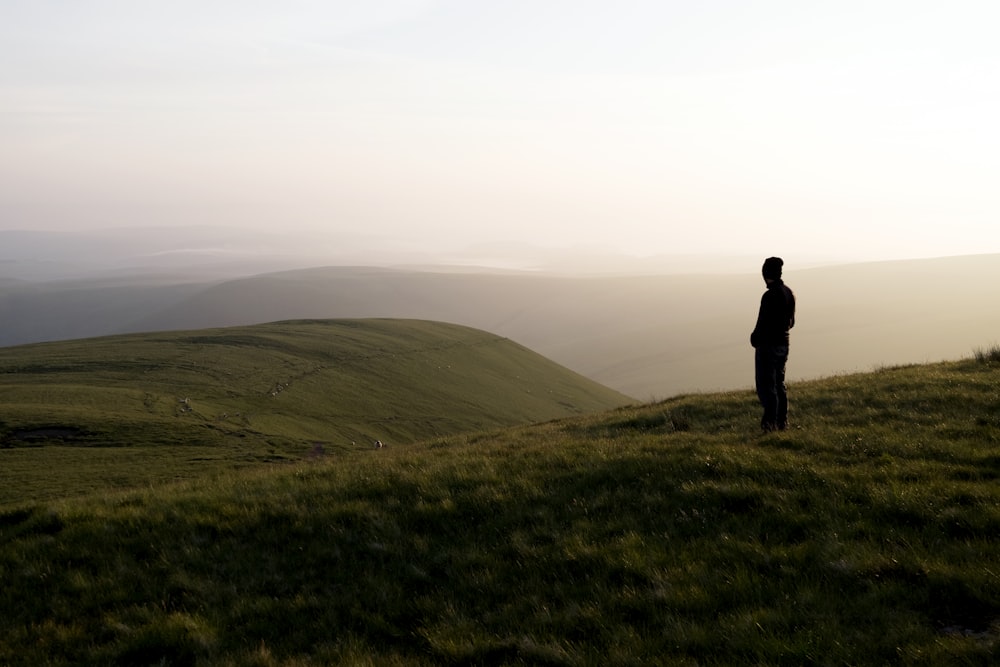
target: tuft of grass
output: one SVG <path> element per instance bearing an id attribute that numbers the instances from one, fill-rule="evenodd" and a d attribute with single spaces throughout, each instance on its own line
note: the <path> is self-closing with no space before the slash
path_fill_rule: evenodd
<path id="1" fill-rule="evenodd" d="M 1000 362 L 1000 345 L 995 344 L 984 348 L 981 347 L 974 349 L 974 357 L 977 362 L 985 364 Z"/>
<path id="2" fill-rule="evenodd" d="M 232 472 L 168 487 L 0 508 L 0 664 L 381 665 L 468 665 L 995 664 L 1000 657 L 1000 420 L 1000 369 L 972 361 L 896 368 L 791 385 L 792 429 L 759 435 L 756 399 L 750 391 L 692 396 L 534 425 L 433 438 L 401 448 L 361 451 L 270 470 Z"/>

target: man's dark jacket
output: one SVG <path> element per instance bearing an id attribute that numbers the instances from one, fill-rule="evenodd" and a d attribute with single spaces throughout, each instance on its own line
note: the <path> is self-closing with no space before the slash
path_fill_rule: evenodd
<path id="1" fill-rule="evenodd" d="M 757 322 L 750 338 L 751 344 L 754 348 L 789 344 L 789 330 L 794 326 L 795 316 L 795 297 L 791 289 L 786 286 L 781 279 L 777 279 L 768 284 L 767 290 L 762 297 Z"/>

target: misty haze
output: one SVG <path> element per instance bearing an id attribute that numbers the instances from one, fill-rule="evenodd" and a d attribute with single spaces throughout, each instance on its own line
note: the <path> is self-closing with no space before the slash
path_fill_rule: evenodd
<path id="1" fill-rule="evenodd" d="M 192 2 L 111 5 L 41 1 L 0 8 L 0 58 L 11 65 L 0 77 L 0 345 L 134 332 L 244 324 L 292 318 L 408 317 L 468 324 L 509 338 L 636 399 L 751 386 L 753 355 L 747 340 L 762 290 L 760 262 L 779 255 L 801 303 L 788 369 L 792 380 L 890 365 L 960 358 L 999 339 L 995 310 L 1000 206 L 992 193 L 1000 177 L 1000 78 L 993 75 L 1000 51 L 992 29 L 1000 15 L 992 3 L 914 6 L 900 1 L 805 6 L 677 3 L 482 2 L 383 0 L 361 3 L 254 5 L 221 0 L 209 11 Z"/>

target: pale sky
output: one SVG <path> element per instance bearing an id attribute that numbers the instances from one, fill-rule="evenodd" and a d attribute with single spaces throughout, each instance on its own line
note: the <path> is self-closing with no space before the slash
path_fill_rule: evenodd
<path id="1" fill-rule="evenodd" d="M 0 229 L 73 229 L 175 225 L 362 233 L 417 248 L 515 240 L 545 246 L 576 245 L 638 254 L 699 253 L 878 259 L 1000 252 L 1000 3 L 989 0 L 697 0 L 280 0 L 0 0 Z"/>

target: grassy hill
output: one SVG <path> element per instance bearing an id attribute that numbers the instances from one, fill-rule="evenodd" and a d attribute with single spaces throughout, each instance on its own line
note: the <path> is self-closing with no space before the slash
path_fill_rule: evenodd
<path id="1" fill-rule="evenodd" d="M 404 320 L 282 322 L 247 327 L 120 336 L 0 349 L 0 427 L 5 483 L 0 486 L 0 504 L 27 499 L 41 500 L 108 487 L 140 486 L 267 462 L 329 455 L 357 448 L 369 449 L 377 438 L 391 447 L 435 436 L 502 427 L 597 411 L 632 402 L 629 398 L 571 372 L 509 340 L 485 332 L 449 324 Z"/>
<path id="2" fill-rule="evenodd" d="M 224 475 L 169 487 L 5 508 L 0 519 L 0 664 L 259 665 L 772 665 L 990 665 L 1000 658 L 1000 366 L 986 355 L 981 361 L 901 367 L 792 385 L 793 429 L 768 435 L 757 433 L 757 404 L 751 392 L 694 395 L 535 425 L 433 438 L 406 447 L 348 452 L 333 459 Z"/>

